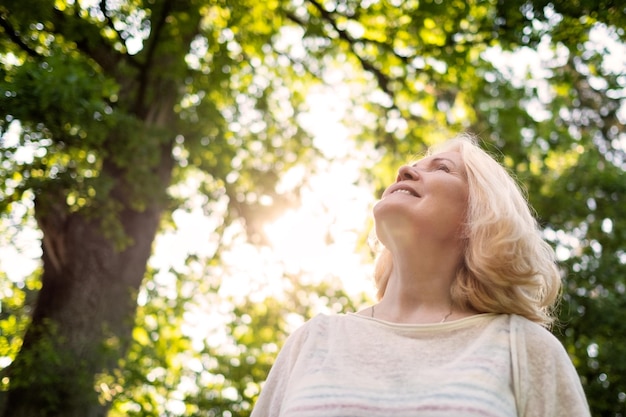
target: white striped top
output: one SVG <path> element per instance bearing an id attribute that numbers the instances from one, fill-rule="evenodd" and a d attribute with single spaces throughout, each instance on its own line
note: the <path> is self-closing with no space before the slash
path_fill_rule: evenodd
<path id="1" fill-rule="evenodd" d="M 502 417 L 524 416 L 533 417 L 586 417 L 590 415 L 580 381 L 568 356 L 559 341 L 544 328 L 521 317 L 512 315 L 483 314 L 445 323 L 420 325 L 398 324 L 355 314 L 340 315 L 320 315 L 309 321 L 290 336 L 272 368 L 253 411 L 252 417 L 417 417 L 467 416 Z"/>

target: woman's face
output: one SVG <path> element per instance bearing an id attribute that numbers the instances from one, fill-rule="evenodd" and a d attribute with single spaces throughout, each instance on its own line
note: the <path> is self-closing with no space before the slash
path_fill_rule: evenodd
<path id="1" fill-rule="evenodd" d="M 461 239 L 461 232 L 466 216 L 468 204 L 468 186 L 466 169 L 460 153 L 456 151 L 447 151 L 428 156 L 410 166 L 402 166 L 399 170 L 396 182 L 387 188 L 374 208 L 374 213 L 378 238 L 387 246 L 386 240 L 402 238 L 415 240 L 417 235 L 421 239 L 431 239 L 444 243 L 458 243 Z"/>

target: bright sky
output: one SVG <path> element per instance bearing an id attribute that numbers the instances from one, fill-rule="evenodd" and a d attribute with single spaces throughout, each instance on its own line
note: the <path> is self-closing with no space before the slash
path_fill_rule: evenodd
<path id="1" fill-rule="evenodd" d="M 287 212 L 275 222 L 265 227 L 273 247 L 268 259 L 267 248 L 260 250 L 242 242 L 224 255 L 224 263 L 231 266 L 238 276 L 252 275 L 264 262 L 279 263 L 287 273 L 305 272 L 307 276 L 318 278 L 330 275 L 341 276 L 348 291 L 360 291 L 372 285 L 363 266 L 362 254 L 357 254 L 355 248 L 358 237 L 367 223 L 373 201 L 372 191 L 362 180 L 363 168 L 376 162 L 372 151 L 357 150 L 354 142 L 347 138 L 348 132 L 342 121 L 345 108 L 336 96 L 319 91 L 310 95 L 311 112 L 300 121 L 310 130 L 314 138 L 314 145 L 327 158 L 316 161 L 317 174 L 310 178 L 302 193 L 302 207 Z M 187 187 L 179 187 L 178 194 L 184 193 L 193 208 L 190 213 L 179 209 L 172 215 L 178 228 L 177 232 L 166 232 L 158 237 L 154 255 L 151 260 L 151 265 L 164 269 L 171 267 L 181 271 L 187 253 L 210 256 L 215 250 L 216 242 L 207 238 L 219 224 L 219 220 L 205 215 L 202 209 L 207 203 L 204 197 L 195 195 L 191 190 L 198 189 L 192 178 Z M 40 234 L 32 224 L 27 227 L 17 227 L 15 221 L 11 220 L 5 223 L 10 233 L 2 233 L 3 243 L 0 247 L 0 266 L 14 283 L 21 281 L 37 267 L 40 261 Z M 297 182 L 308 170 L 301 166 L 289 172 L 282 181 L 285 187 Z M 19 125 L 14 123 L 3 139 L 6 146 L 16 144 Z M 25 161 L 31 160 L 35 150 L 24 148 L 18 157 Z M 26 207 L 14 204 L 14 217 L 19 218 Z M 214 202 L 217 214 L 224 211 L 226 201 Z M 231 293 L 236 289 L 247 288 L 239 283 L 224 291 Z M 333 236 L 333 244 L 326 244 L 327 231 Z M 243 256 L 247 259 L 245 267 L 237 260 Z M 260 270 L 273 270 L 266 265 Z"/>
<path id="2" fill-rule="evenodd" d="M 363 180 L 363 168 L 376 162 L 376 156 L 371 149 L 357 149 L 342 123 L 345 106 L 338 105 L 337 96 L 321 93 L 310 95 L 311 113 L 300 121 L 312 132 L 314 145 L 325 157 L 315 161 L 315 170 L 300 165 L 289 171 L 281 181 L 280 187 L 288 189 L 305 175 L 315 172 L 301 191 L 302 207 L 287 211 L 274 222 L 266 225 L 265 230 L 272 247 L 257 248 L 245 241 L 242 227 L 234 224 L 222 238 L 233 246 L 222 255 L 222 266 L 225 278 L 219 292 L 222 296 L 238 298 L 249 295 L 258 301 L 267 295 L 277 295 L 283 288 L 285 274 L 300 275 L 304 281 L 315 282 L 330 279 L 339 279 L 348 293 L 354 294 L 365 292 L 374 295 L 373 281 L 371 277 L 371 259 L 356 249 L 358 241 L 369 221 L 374 200 L 373 191 Z M 192 182 L 188 187 L 178 187 L 176 193 L 187 200 L 192 209 L 188 212 L 178 209 L 173 215 L 178 231 L 165 233 L 158 237 L 155 253 L 150 264 L 165 271 L 169 266 L 181 272 L 185 270 L 184 260 L 187 252 L 209 257 L 215 250 L 217 242 L 210 237 L 220 220 L 204 215 L 202 209 L 207 203 L 204 197 L 195 195 L 193 190 L 197 188 Z M 158 277 L 160 285 L 174 287 L 175 275 L 165 272 Z M 212 202 L 215 206 L 211 212 L 221 213 L 226 208 L 226 201 Z M 330 244 L 327 237 L 332 236 Z"/>
<path id="3" fill-rule="evenodd" d="M 355 294 L 365 292 L 373 299 L 375 292 L 371 272 L 371 259 L 364 253 L 357 251 L 357 242 L 369 223 L 374 200 L 372 188 L 364 182 L 363 169 L 377 161 L 374 150 L 357 149 L 355 143 L 347 138 L 347 130 L 342 124 L 344 107 L 337 104 L 337 97 L 320 92 L 310 96 L 311 114 L 302 120 L 314 136 L 314 144 L 325 156 L 316 161 L 315 173 L 301 190 L 302 206 L 286 212 L 274 222 L 264 227 L 272 247 L 259 248 L 245 242 L 243 229 L 235 223 L 222 238 L 231 243 L 232 249 L 224 253 L 216 274 L 221 272 L 222 284 L 217 294 L 198 294 L 197 306 L 185 316 L 184 332 L 190 336 L 198 350 L 207 339 L 211 345 L 228 348 L 229 342 L 225 324 L 232 319 L 232 306 L 223 300 L 232 299 L 241 301 L 248 296 L 259 302 L 267 295 L 279 296 L 285 285 L 285 274 L 299 275 L 305 282 L 311 283 L 326 280 L 339 280 L 348 294 Z M 172 214 L 177 230 L 164 232 L 157 237 L 154 253 L 149 262 L 152 267 L 160 271 L 155 277 L 155 284 L 163 297 L 176 297 L 176 276 L 172 270 L 183 276 L 187 273 L 201 273 L 184 261 L 190 252 L 201 257 L 211 257 L 216 250 L 218 239 L 214 232 L 221 222 L 219 213 L 223 213 L 227 205 L 227 200 L 208 202 L 205 196 L 196 194 L 199 178 L 191 178 L 187 184 L 173 188 L 173 193 L 186 199 L 189 210 L 177 210 Z M 20 282 L 39 265 L 41 253 L 40 244 L 40 232 L 32 225 L 20 228 L 8 224 L 11 233 L 0 233 L 0 268 L 7 273 L 10 281 Z M 312 171 L 296 166 L 282 180 L 281 185 L 287 189 Z M 302 323 L 300 316 L 287 315 L 293 329 Z M 0 358 L 0 368 L 9 364 L 10 358 Z M 328 306 L 320 305 L 315 308 L 320 312 L 329 312 Z M 139 304 L 145 302 L 145 295 L 140 293 Z M 26 209 L 17 205 L 15 215 Z M 213 217 L 204 212 L 219 214 Z M 327 240 L 329 234 L 332 238 L 330 245 Z"/>
<path id="4" fill-rule="evenodd" d="M 315 147 L 321 150 L 325 157 L 317 161 L 317 173 L 302 191 L 302 207 L 287 212 L 275 222 L 265 227 L 273 247 L 258 249 L 238 238 L 236 225 L 229 230 L 236 245 L 223 256 L 223 268 L 228 277 L 221 291 L 225 295 L 241 294 L 241 288 L 254 288 L 256 298 L 281 286 L 281 276 L 285 273 L 302 273 L 305 279 L 316 280 L 340 278 L 348 292 L 373 292 L 369 265 L 355 249 L 356 240 L 368 221 L 374 200 L 371 188 L 361 180 L 360 174 L 365 167 L 376 162 L 375 153 L 370 149 L 357 149 L 353 141 L 347 139 L 351 133 L 342 122 L 350 95 L 349 86 L 341 78 L 341 70 L 328 74 L 331 86 L 314 91 L 308 95 L 311 112 L 298 120 L 313 134 Z M 192 212 L 176 211 L 173 216 L 179 230 L 162 234 L 158 238 L 151 264 L 164 270 L 170 267 L 183 272 L 186 253 L 193 252 L 203 256 L 215 252 L 216 240 L 210 238 L 220 220 L 203 215 L 202 206 L 209 203 L 191 192 L 188 197 L 193 207 Z M 547 116 L 542 104 L 550 101 L 551 95 L 545 77 L 550 75 L 550 68 L 557 66 L 567 57 L 564 48 L 551 49 L 547 38 L 536 50 L 521 48 L 514 56 L 492 47 L 484 56 L 513 82 L 537 83 L 539 93 L 536 103 L 529 103 L 529 110 L 537 120 Z M 40 234 L 33 226 L 18 227 L 9 220 L 8 225 L 10 233 L 3 232 L 0 238 L 0 267 L 13 282 L 20 282 L 37 267 L 41 253 L 39 240 Z M 615 40 L 605 27 L 600 26 L 591 32 L 588 48 L 593 49 L 610 46 L 604 65 L 609 72 L 622 73 L 626 67 L 626 47 Z M 286 184 L 296 181 L 303 173 L 304 167 L 292 169 L 282 181 Z M 165 272 L 158 277 L 163 286 L 173 286 L 174 276 Z M 24 148 L 22 154 L 15 156 L 27 160 L 38 150 Z M 2 139 L 5 143 L 16 140 L 15 131 L 9 131 Z M 211 203 L 216 205 L 218 214 L 225 206 L 225 200 Z M 333 236 L 332 243 L 327 245 L 327 230 Z M 16 214 L 26 208 L 16 205 Z M 284 48 L 294 48 L 298 45 L 288 45 Z M 523 61 L 528 65 L 516 65 Z M 189 189 L 196 189 L 191 183 Z M 20 129 L 16 124 L 12 129 Z"/>

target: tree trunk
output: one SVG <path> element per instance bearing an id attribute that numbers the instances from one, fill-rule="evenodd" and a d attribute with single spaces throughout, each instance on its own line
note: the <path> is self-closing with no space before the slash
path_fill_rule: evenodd
<path id="1" fill-rule="evenodd" d="M 107 193 L 107 201 L 94 199 L 95 206 L 86 210 L 67 207 L 67 192 L 79 187 L 52 179 L 35 193 L 35 216 L 43 233 L 43 264 L 42 285 L 29 327 L 24 337 L 22 348 L 6 374 L 10 379 L 1 416 L 6 417 L 94 417 L 107 415 L 111 397 L 120 384 L 115 375 L 131 341 L 136 311 L 136 298 L 143 279 L 171 179 L 174 163 L 172 152 L 177 115 L 174 109 L 183 92 L 187 67 L 184 59 L 191 41 L 198 32 L 201 14 L 190 2 L 163 0 L 150 5 L 152 21 L 150 34 L 141 53 L 132 57 L 134 65 L 106 46 L 111 42 L 98 42 L 96 29 L 75 16 L 57 10 L 54 14 L 54 28 L 66 38 L 74 41 L 82 53 L 100 64 L 103 71 L 121 86 L 114 105 L 122 116 L 105 142 L 94 149 L 96 155 L 103 158 L 100 175 L 105 182 L 111 179 L 113 186 Z M 106 215 L 120 224 L 129 243 L 120 250 L 119 244 L 103 226 Z"/>
<path id="2" fill-rule="evenodd" d="M 67 213 L 64 195 L 48 194 L 35 201 L 39 224 L 43 232 L 43 267 L 42 286 L 29 328 L 25 336 L 23 345 L 9 372 L 11 382 L 5 405 L 4 417 L 16 417 L 39 416 L 88 417 L 105 416 L 109 407 L 107 397 L 117 381 L 111 375 L 118 366 L 119 359 L 125 356 L 132 334 L 136 309 L 136 297 L 144 275 L 151 248 L 159 223 L 162 199 L 156 198 L 141 212 L 126 208 L 119 217 L 127 237 L 133 240 L 123 251 L 116 250 L 115 242 L 106 237 L 99 218 L 90 219 L 79 213 Z M 164 195 L 170 180 L 173 162 L 170 147 L 162 146 L 160 163 L 154 172 Z M 128 208 L 129 196 L 120 171 L 117 176 L 118 185 L 110 195 Z"/>

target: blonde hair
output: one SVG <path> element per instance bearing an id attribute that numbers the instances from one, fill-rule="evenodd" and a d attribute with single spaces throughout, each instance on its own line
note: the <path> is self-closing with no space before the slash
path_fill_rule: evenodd
<path id="1" fill-rule="evenodd" d="M 521 189 L 505 168 L 479 147 L 474 138 L 468 135 L 463 135 L 428 150 L 430 155 L 445 151 L 459 151 L 466 166 L 469 192 L 468 210 L 463 238 L 465 242 L 464 255 L 451 288 L 451 295 L 454 305 L 484 313 L 503 313 L 520 315 L 548 327 L 553 321 L 553 308 L 560 294 L 561 280 L 553 249 L 542 237 L 540 228 Z M 392 256 L 388 249 L 382 247 L 377 258 L 374 272 L 379 300 L 383 296 L 393 268 Z"/>

